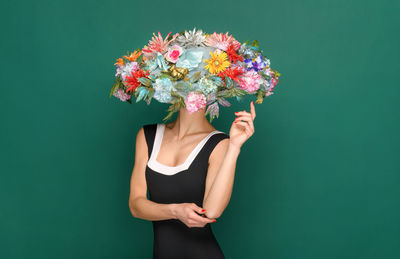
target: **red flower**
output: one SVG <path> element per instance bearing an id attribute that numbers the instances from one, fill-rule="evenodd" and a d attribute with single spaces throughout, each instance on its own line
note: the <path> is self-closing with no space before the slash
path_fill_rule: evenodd
<path id="1" fill-rule="evenodd" d="M 243 67 L 233 67 L 235 68 L 230 67 L 229 68 L 219 73 L 218 76 L 222 78 L 225 85 L 225 76 L 227 76 L 233 80 L 239 83 L 239 78 L 237 78 L 245 72 L 242 68 Z"/>
<path id="2" fill-rule="evenodd" d="M 144 71 L 140 69 L 137 71 L 133 71 L 131 72 L 132 76 L 126 76 L 126 81 L 125 81 L 127 85 L 131 85 L 130 86 L 126 91 L 126 93 L 130 92 L 131 90 L 132 94 L 138 86 L 141 85 L 141 82 L 137 80 L 137 78 L 146 77 L 149 75 L 149 71 L 146 71 L 146 73 L 142 72 Z"/>
<path id="3" fill-rule="evenodd" d="M 243 61 L 243 57 L 236 53 L 235 45 L 231 44 L 230 44 L 227 49 L 226 51 L 228 55 L 228 58 L 231 63 L 236 63 L 238 61 Z"/>

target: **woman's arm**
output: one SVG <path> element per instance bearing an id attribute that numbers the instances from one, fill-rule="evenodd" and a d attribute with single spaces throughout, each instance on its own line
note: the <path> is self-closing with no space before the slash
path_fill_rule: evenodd
<path id="1" fill-rule="evenodd" d="M 145 172 L 148 159 L 148 150 L 143 127 L 138 132 L 136 138 L 135 157 L 135 161 L 130 183 L 129 209 L 134 217 L 152 221 L 171 219 L 178 219 L 189 227 L 202 227 L 208 223 L 215 222 L 215 219 L 203 217 L 197 214 L 204 214 L 203 208 L 199 207 L 194 203 L 181 203 L 163 204 L 154 202 L 147 199 L 147 185 L 145 176 Z"/>
<path id="2" fill-rule="evenodd" d="M 205 215 L 210 218 L 216 218 L 220 217 L 227 206 L 230 200 L 232 192 L 234 180 L 237 159 L 240 153 L 241 146 L 254 132 L 254 126 L 253 121 L 256 115 L 255 112 L 254 103 L 252 102 L 250 106 L 251 113 L 244 111 L 242 111 L 235 113 L 237 117 L 230 130 L 230 138 L 222 140 L 217 144 L 210 155 L 208 172 L 207 173 L 205 193 L 203 203 L 203 208 L 206 210 Z"/>
<path id="3" fill-rule="evenodd" d="M 142 127 L 138 132 L 136 136 L 135 159 L 134 165 L 131 178 L 130 185 L 129 208 L 133 216 L 139 218 L 152 221 L 156 220 L 160 220 L 171 219 L 176 218 L 175 210 L 174 208 L 175 204 L 164 204 L 156 203 L 147 199 L 147 185 L 146 181 L 145 176 L 146 165 L 148 160 L 148 149 L 146 141 L 144 134 L 144 130 Z"/>
<path id="4" fill-rule="evenodd" d="M 218 143 L 212 152 L 209 159 L 209 166 L 207 174 L 205 197 L 203 203 L 203 207 L 206 211 L 205 216 L 213 218 L 218 218 L 226 208 L 230 200 L 232 192 L 234 180 L 237 159 L 240 153 L 240 148 L 231 144 L 229 139 L 224 139 Z"/>

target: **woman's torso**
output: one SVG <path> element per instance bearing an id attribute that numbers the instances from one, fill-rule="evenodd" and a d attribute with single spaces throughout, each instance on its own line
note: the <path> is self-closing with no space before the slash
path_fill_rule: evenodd
<path id="1" fill-rule="evenodd" d="M 214 147 L 223 139 L 230 137 L 223 132 L 215 130 L 202 139 L 189 155 L 183 164 L 173 167 L 161 164 L 156 159 L 162 140 L 163 135 L 165 128 L 165 124 L 149 124 L 144 126 L 145 135 L 148 148 L 149 159 L 146 168 L 146 176 L 147 186 L 149 193 L 149 199 L 155 202 L 164 204 L 177 203 L 194 203 L 201 207 L 203 202 L 208 165 L 208 159 Z M 221 249 L 212 231 L 210 223 L 202 227 L 195 227 L 189 228 L 184 223 L 177 219 L 169 219 L 167 220 L 153 221 L 154 239 L 154 245 L 153 256 L 157 259 L 207 259 L 220 259 L 225 258 Z"/>

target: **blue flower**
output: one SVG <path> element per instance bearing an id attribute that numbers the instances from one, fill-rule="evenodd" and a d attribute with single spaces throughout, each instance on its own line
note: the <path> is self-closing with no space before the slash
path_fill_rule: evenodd
<path id="1" fill-rule="evenodd" d="M 164 103 L 168 103 L 172 100 L 171 91 L 175 89 L 172 84 L 171 80 L 168 78 L 157 78 L 154 84 L 153 85 L 155 91 L 153 97 L 160 102 Z"/>
<path id="2" fill-rule="evenodd" d="M 214 80 L 203 77 L 199 80 L 198 87 L 205 95 L 207 95 L 213 92 L 216 92 L 218 87 L 215 82 Z"/>
<path id="3" fill-rule="evenodd" d="M 259 54 L 256 58 L 250 59 L 245 59 L 244 61 L 246 65 L 246 70 L 248 71 L 253 70 L 257 72 L 260 70 L 261 70 L 266 67 L 266 63 L 265 63 L 261 54 Z"/>

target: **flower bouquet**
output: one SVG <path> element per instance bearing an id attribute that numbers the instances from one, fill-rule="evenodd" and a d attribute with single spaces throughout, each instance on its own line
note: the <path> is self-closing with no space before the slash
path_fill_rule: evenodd
<path id="1" fill-rule="evenodd" d="M 209 115 L 210 122 L 219 115 L 220 105 L 227 107 L 231 105 L 227 98 L 235 98 L 240 101 L 245 94 L 256 95 L 256 103 L 262 103 L 265 97 L 273 94 L 274 87 L 277 85 L 280 73 L 270 68 L 270 60 L 263 55 L 256 40 L 240 43 L 231 35 L 220 33 L 207 34 L 195 28 L 190 31 L 185 31 L 171 35 L 171 31 L 164 39 L 158 31 L 158 35 L 154 34 L 148 45 L 129 54 L 117 59 L 115 81 L 110 91 L 110 95 L 118 98 L 122 101 L 132 103 L 132 96 L 136 97 L 136 102 L 143 100 L 149 105 L 152 98 L 160 102 L 171 104 L 167 110 L 168 114 L 163 120 L 167 120 L 183 106 L 190 114 L 200 109 L 206 108 L 205 115 Z"/>

